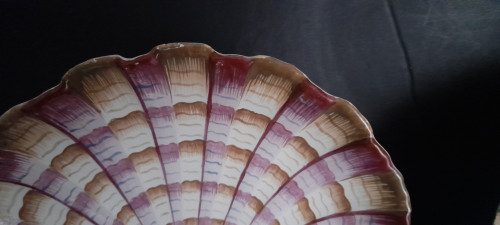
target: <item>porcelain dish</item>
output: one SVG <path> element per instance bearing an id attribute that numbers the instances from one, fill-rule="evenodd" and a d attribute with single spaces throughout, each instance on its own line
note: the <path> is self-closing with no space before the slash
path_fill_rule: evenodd
<path id="1" fill-rule="evenodd" d="M 347 101 L 324 92 L 294 66 L 268 56 L 249 57 L 219 54 L 207 45 L 191 43 L 174 43 L 157 46 L 147 54 L 131 59 L 113 56 L 91 59 L 69 70 L 58 85 L 32 100 L 14 107 L 0 117 L 0 224 L 100 224 L 104 225 L 215 224 L 317 224 L 389 225 L 410 224 L 410 202 L 401 174 L 392 163 L 388 154 L 376 141 L 368 121 Z"/>

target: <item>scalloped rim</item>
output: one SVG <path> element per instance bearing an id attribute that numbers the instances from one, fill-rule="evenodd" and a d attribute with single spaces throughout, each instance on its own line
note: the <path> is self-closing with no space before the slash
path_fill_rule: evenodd
<path id="1" fill-rule="evenodd" d="M 154 55 L 157 59 L 159 51 L 166 51 L 174 49 L 182 49 L 186 51 L 192 48 L 202 49 L 205 51 L 210 51 L 210 54 L 217 54 L 224 57 L 229 56 L 233 56 L 242 57 L 253 60 L 258 59 L 263 59 L 272 63 L 279 63 L 291 68 L 294 72 L 310 82 L 310 84 L 317 88 L 324 94 L 332 97 L 337 100 L 344 101 L 348 104 L 349 109 L 359 118 L 369 132 L 372 140 L 380 153 L 386 160 L 389 168 L 391 168 L 395 173 L 399 181 L 406 198 L 407 214 L 407 221 L 410 225 L 411 206 L 409 194 L 405 184 L 404 179 L 401 173 L 394 165 L 389 154 L 378 142 L 375 138 L 371 126 L 368 121 L 351 102 L 339 97 L 333 95 L 325 91 L 320 87 L 311 81 L 306 74 L 305 74 L 293 65 L 273 57 L 262 55 L 250 56 L 245 56 L 237 54 L 222 54 L 216 51 L 208 45 L 199 43 L 180 42 L 176 43 L 161 44 L 155 47 L 147 53 L 131 58 L 126 58 L 119 55 L 111 55 L 93 58 L 85 61 L 71 68 L 63 75 L 59 84 L 51 88 L 39 95 L 31 99 L 14 106 L 0 116 L 0 130 L 2 130 L 9 126 L 24 114 L 24 109 L 31 105 L 38 104 L 47 96 L 61 88 L 68 89 L 68 82 L 75 73 L 93 66 L 94 65 L 102 65 L 102 63 L 114 63 L 117 61 L 132 63 L 142 57 L 149 55 Z M 287 74 L 292 80 L 291 75 Z"/>

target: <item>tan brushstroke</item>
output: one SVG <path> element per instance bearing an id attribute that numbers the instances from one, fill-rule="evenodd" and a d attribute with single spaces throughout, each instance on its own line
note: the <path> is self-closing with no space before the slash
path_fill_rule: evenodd
<path id="1" fill-rule="evenodd" d="M 144 112 L 140 111 L 135 111 L 130 113 L 126 116 L 121 118 L 113 119 L 108 125 L 113 132 L 119 137 L 124 137 L 128 133 L 129 133 L 131 129 L 149 129 L 149 128 Z"/>
<path id="2" fill-rule="evenodd" d="M 293 83 L 289 80 L 287 80 L 279 76 L 272 74 L 268 75 L 258 74 L 256 76 L 250 77 L 248 82 L 243 93 L 242 102 L 249 101 L 254 104 L 258 104 L 259 106 L 264 107 L 267 105 L 275 105 L 278 109 L 288 98 L 292 92 Z"/>
<path id="3" fill-rule="evenodd" d="M 374 209 L 381 210 L 404 211 L 408 211 L 406 194 L 403 188 L 400 184 L 400 180 L 395 172 L 388 172 L 390 173 L 372 174 L 364 175 L 351 178 L 341 181 L 338 183 L 343 186 L 346 191 L 345 195 L 350 201 L 353 210 L 361 210 Z M 346 188 L 347 183 L 352 187 L 356 187 L 351 190 Z M 347 197 L 348 193 L 347 192 L 355 198 L 355 200 Z M 356 200 L 356 204 L 352 202 Z"/>
<path id="4" fill-rule="evenodd" d="M 101 196 L 102 191 L 108 187 L 114 187 L 113 185 L 107 176 L 104 172 L 100 172 L 93 178 L 91 182 L 88 183 L 85 187 L 85 191 L 88 195 L 94 199 L 99 199 L 100 194 Z"/>
<path id="5" fill-rule="evenodd" d="M 0 124 L 0 146 L 6 150 L 15 150 L 15 151 L 25 155 L 35 157 L 41 159 L 56 150 L 59 146 L 65 142 L 68 144 L 72 142 L 71 140 L 59 131 L 47 124 L 43 122 L 25 115 L 20 111 L 17 110 L 17 108 L 13 108 L 3 115 Z M 48 143 L 48 138 L 54 138 L 57 137 L 57 140 L 52 140 Z M 47 144 L 50 146 L 45 146 Z"/>
<path id="6" fill-rule="evenodd" d="M 335 204 L 337 211 L 336 213 L 340 213 L 347 212 L 351 210 L 351 206 L 347 198 L 345 197 L 344 192 L 344 188 L 338 183 L 336 181 L 325 186 L 324 188 L 328 189 L 329 196 Z"/>
<path id="7" fill-rule="evenodd" d="M 318 153 L 314 148 L 310 147 L 308 143 L 306 142 L 304 138 L 300 137 L 294 137 L 285 144 L 288 145 L 294 150 L 303 158 L 307 161 L 309 162 L 319 157 Z"/>
<path id="8" fill-rule="evenodd" d="M 254 213 L 259 213 L 262 209 L 264 206 L 264 205 L 260 200 L 255 197 L 252 196 L 252 197 L 248 203 L 248 206 L 254 211 L 256 212 Z"/>
<path id="9" fill-rule="evenodd" d="M 280 186 L 289 179 L 289 177 L 287 173 L 281 169 L 278 165 L 272 164 L 265 170 L 264 175 L 264 176 L 269 178 L 269 179 L 273 180 L 278 183 L 279 183 L 279 187 Z"/>
<path id="10" fill-rule="evenodd" d="M 64 224 L 65 225 L 79 225 L 83 224 L 86 220 L 86 219 L 74 211 L 70 210 L 66 215 L 66 220 Z"/>
<path id="11" fill-rule="evenodd" d="M 275 219 L 276 220 L 272 220 L 274 221 L 269 225 L 280 225 L 279 221 Z"/>
<path id="12" fill-rule="evenodd" d="M 37 216 L 39 208 L 44 206 L 43 202 L 49 200 L 50 198 L 38 192 L 32 190 L 28 192 L 27 192 L 23 199 L 23 205 L 19 212 L 19 218 L 24 221 L 28 223 L 34 223 L 36 224 L 41 222 L 43 222 L 38 220 Z"/>
<path id="13" fill-rule="evenodd" d="M 160 159 L 159 161 L 158 155 L 155 148 L 154 147 L 150 147 L 140 152 L 134 153 L 132 153 L 129 157 L 129 158 L 132 162 L 135 168 L 138 168 L 143 167 L 148 165 L 146 164 L 155 164 L 159 165 L 160 163 Z"/>
<path id="14" fill-rule="evenodd" d="M 370 137 L 372 136 L 372 131 L 370 126 L 368 122 L 351 103 L 343 99 L 337 98 L 336 103 L 325 113 L 328 119 L 328 123 L 332 124 L 338 132 L 332 131 L 325 131 L 324 130 L 325 134 L 340 133 L 345 136 L 347 144 L 354 141 Z"/>
<path id="15" fill-rule="evenodd" d="M 81 66 L 74 68 L 67 73 L 63 79 L 69 86 L 83 96 L 88 98 L 98 109 L 107 113 L 111 113 L 134 104 L 136 108 L 140 108 L 140 105 L 130 83 L 127 80 L 122 73 L 121 69 L 116 65 L 116 61 L 112 59 L 105 60 L 103 59 L 92 64 L 90 63 L 85 66 Z M 117 108 L 118 104 L 114 104 L 119 98 L 128 99 L 134 99 L 134 101 L 130 101 L 127 105 Z"/>
<path id="16" fill-rule="evenodd" d="M 133 211 L 130 206 L 126 205 L 125 207 L 124 205 L 120 211 L 117 216 L 117 220 L 123 223 L 123 224 L 127 224 L 129 223 L 131 219 L 135 217 L 135 213 Z"/>
<path id="17" fill-rule="evenodd" d="M 85 150 L 78 145 L 74 144 L 74 145 L 69 146 L 59 155 L 55 157 L 54 158 L 51 163 L 50 167 L 55 170 L 61 172 L 59 171 L 64 171 L 64 169 L 68 166 L 69 166 L 78 160 L 82 160 L 86 159 L 90 157 L 85 151 Z"/>
<path id="18" fill-rule="evenodd" d="M 199 193 L 201 189 L 201 182 L 199 181 L 183 181 L 182 184 L 182 193 L 184 194 L 195 193 Z"/>
<path id="19" fill-rule="evenodd" d="M 310 209 L 308 200 L 305 198 L 301 198 L 296 204 L 298 212 L 299 213 L 302 215 L 303 221 L 308 222 L 315 220 L 315 216 L 312 210 Z"/>
<path id="20" fill-rule="evenodd" d="M 120 70 L 116 64 L 116 58 L 112 57 L 103 57 L 101 58 L 87 61 L 78 65 L 70 70 L 64 75 L 63 79 L 63 83 L 65 83 L 74 90 L 82 94 L 85 92 L 92 94 L 98 93 L 104 91 L 110 86 L 112 89 L 129 82 L 125 79 L 113 79 L 105 81 L 101 78 L 98 80 L 91 81 L 86 77 L 94 75 L 107 77 L 103 74 L 110 74 L 117 73 L 121 74 Z M 99 81 L 103 81 L 103 83 L 97 83 Z M 96 83 L 94 86 L 89 85 Z M 82 80 L 87 79 L 86 82 Z"/>
<path id="21" fill-rule="evenodd" d="M 184 141 L 180 143 L 179 144 L 179 151 L 180 157 L 186 157 L 197 156 L 201 156 L 203 153 L 204 146 L 203 148 L 204 142 L 201 140 L 195 140 L 193 141 Z"/>
<path id="22" fill-rule="evenodd" d="M 192 103 L 178 103 L 173 106 L 177 121 L 178 120 L 185 120 L 183 119 L 189 120 L 189 118 L 196 117 L 200 117 L 205 118 L 206 116 L 206 103 L 202 102 L 196 102 Z"/>
<path id="23" fill-rule="evenodd" d="M 207 102 L 208 96 L 208 80 L 207 65 L 209 54 L 214 50 L 203 48 L 194 49 L 190 51 L 189 47 L 182 49 L 185 51 L 176 51 L 174 48 L 173 51 L 158 51 L 157 55 L 161 64 L 164 69 L 166 77 L 169 83 L 171 91 L 173 103 L 184 102 L 194 102 L 198 101 Z"/>
<path id="24" fill-rule="evenodd" d="M 249 81 L 256 80 L 258 76 L 274 76 L 276 80 L 282 80 L 290 83 L 290 87 L 282 87 L 280 88 L 292 90 L 295 86 L 302 82 L 305 78 L 304 74 L 299 71 L 296 67 L 292 65 L 276 59 L 269 57 L 261 57 L 259 58 L 254 58 L 253 60 L 254 64 L 248 74 L 247 79 Z M 262 82 L 269 82 L 266 84 L 273 87 L 276 83 L 264 80 L 259 81 Z M 269 92 L 266 94 L 270 94 L 274 92 Z"/>
<path id="25" fill-rule="evenodd" d="M 153 202 L 160 198 L 167 196 L 167 186 L 165 185 L 161 185 L 156 187 L 151 188 L 146 191 L 146 194 L 149 200 Z"/>
<path id="26" fill-rule="evenodd" d="M 217 194 L 220 195 L 222 195 L 226 197 L 232 198 L 234 194 L 235 190 L 235 187 L 230 186 L 220 183 L 222 184 L 218 184 Z"/>
<path id="27" fill-rule="evenodd" d="M 215 51 L 209 46 L 205 44 L 191 43 L 187 44 L 181 43 L 168 43 L 170 44 L 165 44 L 157 46 L 154 50 L 154 53 L 157 58 L 164 63 L 169 58 L 181 57 L 208 58 L 209 55 Z"/>
<path id="28" fill-rule="evenodd" d="M 247 150 L 238 148 L 238 147 L 231 145 L 226 147 L 227 150 L 226 155 L 231 160 L 239 162 L 243 164 L 246 164 L 251 154 L 251 152 Z"/>
<path id="29" fill-rule="evenodd" d="M 189 219 L 185 219 L 183 222 L 184 225 L 198 225 L 198 219 L 196 218 L 187 218 Z"/>
<path id="30" fill-rule="evenodd" d="M 222 225 L 226 222 L 224 220 L 218 219 L 210 219 L 210 225 Z"/>
<path id="31" fill-rule="evenodd" d="M 249 110 L 245 109 L 240 109 L 238 110 L 237 110 L 234 116 L 234 120 L 247 126 L 253 126 L 258 128 L 259 129 L 264 130 L 267 126 L 271 119 L 263 115 L 255 113 Z"/>
<path id="32" fill-rule="evenodd" d="M 206 63 L 207 59 L 203 57 L 174 57 L 166 59 L 164 67 L 172 89 L 175 89 L 177 86 L 181 88 L 189 88 L 206 89 L 207 80 L 206 75 Z"/>

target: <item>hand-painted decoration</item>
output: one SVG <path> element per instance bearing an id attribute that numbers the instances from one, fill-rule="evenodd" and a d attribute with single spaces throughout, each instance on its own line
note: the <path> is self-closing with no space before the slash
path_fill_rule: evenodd
<path id="1" fill-rule="evenodd" d="M 63 78 L 61 84 L 30 101 L 10 109 L 0 119 L 0 224 L 48 224 L 52 225 L 93 224 L 113 225 L 208 224 L 313 224 L 392 225 L 409 224 L 409 198 L 401 176 L 392 163 L 387 153 L 375 140 L 368 122 L 349 102 L 326 93 L 312 83 L 294 66 L 266 56 L 249 57 L 219 54 L 206 45 L 181 43 L 158 46 L 147 54 L 132 59 L 110 56 L 89 60 L 71 69 Z"/>

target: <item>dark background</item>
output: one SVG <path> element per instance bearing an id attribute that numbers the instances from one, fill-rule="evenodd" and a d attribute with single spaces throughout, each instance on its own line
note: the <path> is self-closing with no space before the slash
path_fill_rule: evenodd
<path id="1" fill-rule="evenodd" d="M 412 202 L 412 224 L 492 224 L 500 197 L 500 16 L 500 1 L 474 0 L 393 0 L 277 1 L 256 0 L 246 1 L 207 1 L 161 2 L 143 1 L 109 2 L 85 1 L 49 2 L 9 1 L 1 0 L 0 8 L 0 112 L 5 111 L 16 104 L 31 99 L 58 83 L 62 75 L 71 67 L 93 57 L 114 54 L 131 57 L 145 53 L 158 44 L 173 42 L 204 42 L 220 52 L 247 55 L 269 55 L 293 64 L 307 74 L 312 81 L 328 92 L 351 101 L 369 120 L 379 141 L 387 150 L 404 177 Z"/>

